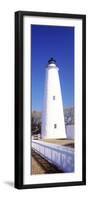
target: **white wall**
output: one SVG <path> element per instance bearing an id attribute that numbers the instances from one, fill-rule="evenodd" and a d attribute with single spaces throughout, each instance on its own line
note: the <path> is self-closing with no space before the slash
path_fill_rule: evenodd
<path id="1" fill-rule="evenodd" d="M 27 199 L 36 199 L 40 200 L 42 196 L 42 200 L 49 198 L 50 200 L 61 198 L 62 200 L 67 198 L 73 200 L 79 197 L 79 199 L 84 199 L 86 200 L 88 195 L 88 185 L 86 186 L 73 187 L 55 188 L 41 189 L 31 190 L 19 191 L 10 186 L 12 184 L 14 177 L 14 169 L 13 171 L 14 163 L 14 108 L 14 54 L 14 50 L 13 52 L 14 44 L 13 46 L 14 38 L 14 11 L 19 10 L 23 10 L 46 11 L 57 12 L 78 13 L 82 13 L 87 14 L 87 18 L 88 16 L 88 9 L 87 0 L 78 0 L 80 1 L 74 0 L 75 1 L 67 0 L 60 0 L 62 1 L 56 0 L 52 1 L 46 0 L 43 1 L 39 0 L 4 0 L 0 2 L 0 137 L 1 135 L 0 142 L 0 199 L 4 200 L 9 199 L 9 200 L 22 199 L 20 200 Z M 87 153 L 88 151 L 88 136 L 87 138 Z M 88 90 L 87 92 L 87 98 L 88 96 Z M 87 86 L 88 84 L 88 79 L 87 81 Z M 87 162 L 88 164 L 88 160 L 87 158 Z M 88 97 L 87 100 L 88 102 Z M 88 115 L 87 118 L 88 120 Z M 88 177 L 88 172 L 87 175 Z"/>
<path id="2" fill-rule="evenodd" d="M 35 152 L 37 152 L 47 160 L 51 163 L 57 166 L 57 168 L 62 170 L 64 172 L 74 172 L 74 149 L 72 148 L 67 147 L 59 145 L 47 143 L 43 141 L 36 140 L 32 140 L 32 148 L 33 148 Z M 71 177 L 72 179 L 72 174 Z"/>
<path id="3" fill-rule="evenodd" d="M 66 134 L 68 139 L 74 139 L 74 125 L 67 125 L 66 128 Z"/>

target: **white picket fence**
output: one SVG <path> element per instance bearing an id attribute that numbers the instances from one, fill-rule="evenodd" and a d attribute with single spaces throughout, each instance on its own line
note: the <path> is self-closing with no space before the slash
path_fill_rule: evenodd
<path id="1" fill-rule="evenodd" d="M 32 147 L 34 150 L 35 151 L 38 153 L 51 163 L 57 166 L 58 169 L 60 169 L 65 172 L 74 172 L 74 149 L 72 149 L 72 148 L 59 145 L 47 143 L 43 141 L 36 140 L 32 140 Z"/>

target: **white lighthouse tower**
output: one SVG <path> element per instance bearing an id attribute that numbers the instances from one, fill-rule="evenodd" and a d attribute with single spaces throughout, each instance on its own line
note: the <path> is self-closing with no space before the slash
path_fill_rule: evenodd
<path id="1" fill-rule="evenodd" d="M 59 74 L 58 72 L 59 70 L 56 64 L 56 61 L 52 58 L 48 61 L 48 65 L 46 69 L 46 78 L 45 83 L 44 100 L 43 106 L 42 119 L 42 128 L 41 135 L 42 139 L 55 138 L 66 138 L 65 126 L 64 119 L 63 105 L 62 101 L 62 97 L 60 83 Z"/>

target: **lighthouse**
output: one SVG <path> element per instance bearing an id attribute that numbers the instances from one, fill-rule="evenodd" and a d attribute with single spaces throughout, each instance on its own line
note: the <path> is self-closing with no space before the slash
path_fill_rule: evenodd
<path id="1" fill-rule="evenodd" d="M 64 117 L 63 105 L 62 98 L 61 88 L 59 74 L 59 69 L 57 65 L 55 60 L 52 57 L 48 62 L 48 64 L 46 68 L 45 84 L 44 93 L 43 109 L 42 114 L 42 121 L 41 138 L 43 139 L 56 138 L 54 139 L 66 138 L 65 126 Z"/>

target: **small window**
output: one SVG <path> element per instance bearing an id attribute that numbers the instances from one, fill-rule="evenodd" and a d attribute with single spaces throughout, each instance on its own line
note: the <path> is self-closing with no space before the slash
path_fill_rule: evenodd
<path id="1" fill-rule="evenodd" d="M 55 100 L 55 96 L 53 96 L 53 100 Z"/>
<path id="2" fill-rule="evenodd" d="M 54 128 L 57 128 L 57 124 L 54 124 Z"/>

